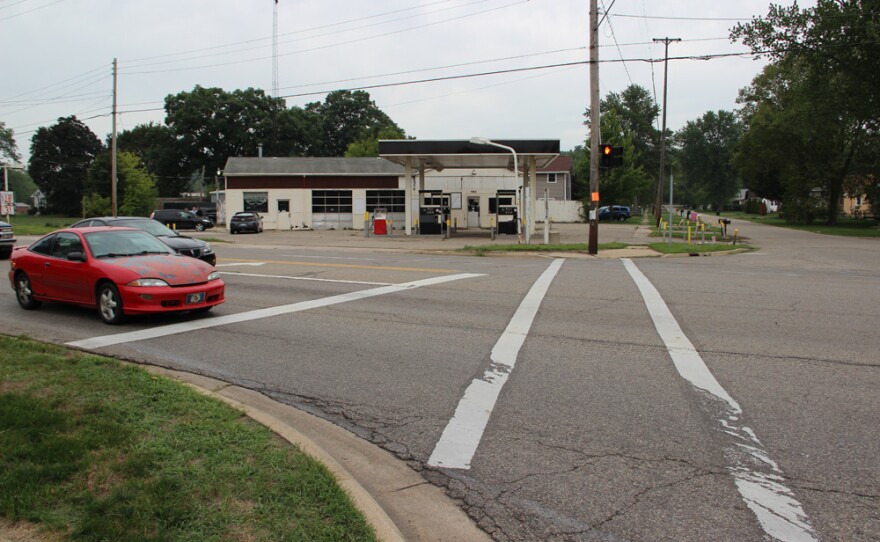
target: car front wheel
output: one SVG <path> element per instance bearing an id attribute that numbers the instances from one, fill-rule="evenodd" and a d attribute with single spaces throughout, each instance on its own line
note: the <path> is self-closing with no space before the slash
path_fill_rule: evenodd
<path id="1" fill-rule="evenodd" d="M 97 301 L 100 317 L 106 323 L 112 325 L 120 324 L 124 317 L 122 300 L 118 290 L 112 283 L 104 283 L 99 287 L 98 294 L 98 301 Z"/>
<path id="2" fill-rule="evenodd" d="M 19 304 L 24 310 L 31 310 L 39 308 L 42 303 L 41 301 L 34 299 L 30 279 L 25 273 L 20 273 L 15 280 L 16 297 Z"/>
<path id="3" fill-rule="evenodd" d="M 205 225 L 200 223 L 199 223 L 195 225 L 195 229 L 196 231 L 201 232 L 205 230 Z"/>

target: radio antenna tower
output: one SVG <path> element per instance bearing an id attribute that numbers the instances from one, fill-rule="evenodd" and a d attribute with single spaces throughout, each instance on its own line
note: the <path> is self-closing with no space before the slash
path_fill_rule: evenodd
<path id="1" fill-rule="evenodd" d="M 278 63 L 278 0 L 274 0 L 273 13 L 273 41 L 272 45 L 273 51 L 272 50 L 273 64 L 273 78 L 272 85 L 273 97 L 278 98 L 279 94 Z"/>

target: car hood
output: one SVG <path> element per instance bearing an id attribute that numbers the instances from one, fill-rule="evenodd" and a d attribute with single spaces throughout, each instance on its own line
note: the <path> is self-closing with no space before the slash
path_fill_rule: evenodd
<path id="1" fill-rule="evenodd" d="M 176 250 L 186 249 L 203 248 L 206 244 L 204 241 L 184 236 L 162 236 L 158 238 L 168 246 Z"/>
<path id="2" fill-rule="evenodd" d="M 213 267 L 206 263 L 186 256 L 161 254 L 163 255 L 149 255 L 113 258 L 107 258 L 99 260 L 104 266 L 111 266 L 132 278 L 126 278 L 125 283 L 138 278 L 159 278 L 174 286 L 203 283 L 208 281 L 208 275 L 214 271 Z"/>

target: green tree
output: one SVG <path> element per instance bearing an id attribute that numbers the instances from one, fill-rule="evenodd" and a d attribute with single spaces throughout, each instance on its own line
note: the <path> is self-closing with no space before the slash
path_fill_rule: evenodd
<path id="1" fill-rule="evenodd" d="M 17 151 L 17 145 L 14 138 L 14 133 L 12 129 L 6 128 L 5 124 L 0 120 L 0 162 L 16 162 L 21 159 Z"/>
<path id="2" fill-rule="evenodd" d="M 14 192 L 16 202 L 22 202 L 32 204 L 29 198 L 37 189 L 38 187 L 26 172 L 9 168 L 7 172 L 8 178 L 9 190 Z"/>
<path id="3" fill-rule="evenodd" d="M 731 33 L 732 39 L 741 40 L 755 51 L 770 57 L 773 62 L 740 97 L 745 102 L 748 128 L 744 145 L 756 149 L 756 140 L 773 144 L 773 154 L 780 159 L 775 181 L 783 188 L 786 219 L 808 222 L 815 216 L 814 201 L 819 194 L 825 201 L 824 213 L 832 224 L 836 222 L 844 183 L 848 176 L 863 174 L 871 168 L 869 157 L 876 154 L 866 147 L 880 126 L 876 112 L 880 106 L 880 26 L 876 2 L 844 0 L 817 0 L 815 7 L 802 9 L 796 4 L 788 7 L 771 5 L 767 17 L 736 26 Z M 770 130 L 785 138 L 774 143 L 770 138 Z M 749 159 L 741 154 L 736 162 L 743 166 Z M 828 153 L 826 149 L 837 149 L 836 153 Z M 854 168 L 861 165 L 863 172 Z"/>
<path id="4" fill-rule="evenodd" d="M 155 207 L 155 201 L 158 196 L 154 175 L 150 174 L 136 155 L 129 152 L 117 152 L 117 212 L 122 215 L 147 216 Z M 98 155 L 89 169 L 84 187 L 83 209 L 86 213 L 86 201 L 89 205 L 89 209 L 104 208 L 102 201 L 106 201 L 106 215 L 112 212 L 110 176 L 111 160 L 111 153 L 107 151 Z"/>
<path id="5" fill-rule="evenodd" d="M 172 131 L 167 126 L 152 123 L 135 126 L 133 129 L 120 132 L 117 141 L 118 150 L 132 153 L 137 156 L 143 166 L 156 180 L 156 185 L 160 197 L 177 197 L 188 189 L 189 181 L 189 172 L 183 173 L 185 169 L 183 165 L 185 161 Z"/>
<path id="6" fill-rule="evenodd" d="M 367 134 L 367 136 L 359 140 L 350 143 L 345 154 L 346 157 L 375 157 L 379 156 L 378 144 L 380 139 L 405 139 L 405 133 L 400 128 L 389 126 L 380 129 L 377 134 Z"/>
<path id="7" fill-rule="evenodd" d="M 227 92 L 219 88 L 205 88 L 197 86 L 190 92 L 184 92 L 166 97 L 165 102 L 166 117 L 165 122 L 180 149 L 181 170 L 189 172 L 204 170 L 210 175 L 224 167 L 227 159 L 232 156 L 255 156 L 258 152 L 258 146 L 262 144 L 266 155 L 277 155 L 281 130 L 279 124 L 285 110 L 284 99 L 269 97 L 261 90 L 252 88 Z"/>
<path id="8" fill-rule="evenodd" d="M 102 144 L 95 134 L 74 116 L 59 119 L 55 125 L 38 129 L 32 138 L 28 168 L 28 172 L 47 198 L 47 204 L 50 211 L 74 216 L 80 215 L 84 183 L 88 169 L 95 157 L 102 150 Z"/>
<path id="9" fill-rule="evenodd" d="M 684 174 L 686 185 L 692 197 L 690 204 L 712 204 L 719 215 L 724 205 L 735 195 L 740 186 L 738 172 L 733 163 L 734 152 L 743 132 L 743 125 L 732 112 L 722 110 L 717 112 L 708 111 L 699 119 L 689 122 L 675 135 L 675 141 L 679 147 L 678 162 Z"/>
<path id="10" fill-rule="evenodd" d="M 321 146 L 318 150 L 321 156 L 339 157 L 344 155 L 350 144 L 360 140 L 377 139 L 380 131 L 384 129 L 391 129 L 403 134 L 402 129 L 377 107 L 366 91 L 335 91 L 328 94 L 323 103 L 313 103 L 306 106 L 306 110 L 316 112 L 320 116 L 321 136 Z"/>

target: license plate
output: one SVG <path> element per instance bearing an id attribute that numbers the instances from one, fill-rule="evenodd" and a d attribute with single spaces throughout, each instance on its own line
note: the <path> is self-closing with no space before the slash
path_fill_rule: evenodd
<path id="1" fill-rule="evenodd" d="M 185 303 L 188 304 L 193 304 L 202 303 L 205 298 L 205 293 L 203 292 L 201 293 L 195 293 L 187 295 Z"/>

